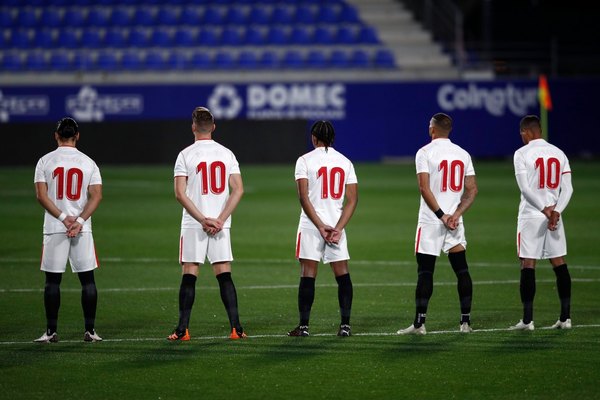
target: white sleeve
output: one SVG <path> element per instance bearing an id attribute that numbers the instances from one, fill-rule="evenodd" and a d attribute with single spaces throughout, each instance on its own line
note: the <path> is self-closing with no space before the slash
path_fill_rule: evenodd
<path id="1" fill-rule="evenodd" d="M 428 163 L 427 158 L 425 152 L 421 148 L 417 153 L 415 157 L 416 173 L 429 173 Z"/>
<path id="2" fill-rule="evenodd" d="M 527 174 L 521 174 L 516 175 L 517 184 L 518 184 L 520 191 L 522 195 L 528 203 L 530 203 L 533 207 L 541 212 L 546 206 L 542 204 L 540 205 L 534 194 L 533 190 L 529 186 L 528 180 L 527 178 Z"/>
<path id="3" fill-rule="evenodd" d="M 100 185 L 102 184 L 102 180 L 99 168 L 98 167 L 94 161 L 93 166 L 92 175 L 90 181 L 90 185 Z"/>
<path id="4" fill-rule="evenodd" d="M 174 174 L 175 177 L 179 176 L 183 176 L 187 177 L 188 175 L 187 169 L 185 164 L 185 160 L 182 152 L 180 152 L 175 163 Z"/>
<path id="5" fill-rule="evenodd" d="M 34 179 L 34 183 L 39 182 L 46 182 L 46 178 L 44 172 L 43 163 L 42 159 L 40 159 L 37 164 L 35 170 Z"/>
<path id="6" fill-rule="evenodd" d="M 356 184 L 358 183 L 357 178 L 354 167 L 352 163 L 350 163 L 350 167 L 348 177 L 347 176 L 346 184 Z"/>
<path id="7" fill-rule="evenodd" d="M 560 192 L 557 203 L 554 210 L 562 214 L 562 213 L 567 206 L 573 193 L 573 188 L 571 178 L 571 173 L 569 172 L 563 174 L 561 179 Z"/>
<path id="8" fill-rule="evenodd" d="M 303 157 L 298 158 L 298 159 L 296 163 L 295 170 L 295 180 L 302 179 L 308 179 L 308 175 L 307 166 L 305 161 Z"/>

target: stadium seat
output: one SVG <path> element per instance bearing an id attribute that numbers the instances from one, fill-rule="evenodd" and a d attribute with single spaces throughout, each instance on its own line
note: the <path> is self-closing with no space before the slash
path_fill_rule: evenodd
<path id="1" fill-rule="evenodd" d="M 31 52 L 26 55 L 25 64 L 25 69 L 32 71 L 42 71 L 47 69 L 46 59 L 44 53 L 40 51 L 34 51 L 36 52 Z"/>
<path id="2" fill-rule="evenodd" d="M 187 27 L 178 28 L 173 37 L 173 42 L 174 46 L 183 47 L 190 47 L 195 46 L 196 42 L 196 32 L 193 28 Z"/>
<path id="3" fill-rule="evenodd" d="M 26 49 L 30 47 L 32 39 L 29 30 L 21 29 L 16 30 L 11 30 L 11 34 L 9 43 L 10 47 L 21 49 Z"/>
<path id="4" fill-rule="evenodd" d="M 238 64 L 239 68 L 249 70 L 253 70 L 259 68 L 259 61 L 257 56 L 254 51 L 244 50 L 240 52 L 238 59 Z"/>
<path id="5" fill-rule="evenodd" d="M 289 24 L 293 22 L 294 16 L 291 11 L 289 7 L 283 6 L 280 5 L 274 8 L 271 15 L 271 24 Z"/>
<path id="6" fill-rule="evenodd" d="M 67 8 L 63 15 L 63 25 L 67 28 L 75 28 L 84 27 L 86 20 L 84 12 L 78 8 Z"/>
<path id="7" fill-rule="evenodd" d="M 128 39 L 127 39 L 129 46 L 140 48 L 147 47 L 149 42 L 149 34 L 147 30 L 142 28 L 136 28 L 129 31 Z"/>
<path id="8" fill-rule="evenodd" d="M 350 66 L 354 68 L 368 68 L 370 65 L 370 57 L 368 53 L 366 51 L 362 50 L 355 50 L 352 54 L 350 60 Z"/>
<path id="9" fill-rule="evenodd" d="M 243 39 L 243 42 L 248 45 L 254 45 L 259 46 L 265 44 L 265 36 L 262 29 L 257 27 L 249 26 L 245 31 Z"/>
<path id="10" fill-rule="evenodd" d="M 129 9 L 124 8 L 120 7 L 113 7 L 110 16 L 110 23 L 112 26 L 119 27 L 123 28 L 129 26 L 132 22 L 132 16 Z M 98 19 L 101 19 L 100 15 Z"/>
<path id="11" fill-rule="evenodd" d="M 340 44 L 348 45 L 356 43 L 357 39 L 355 30 L 353 28 L 346 26 L 340 26 L 337 30 L 335 37 L 335 43 Z"/>
<path id="12" fill-rule="evenodd" d="M 13 15 L 11 10 L 9 9 L 0 9 L 0 29 L 5 29 L 12 28 L 15 24 Z"/>
<path id="13" fill-rule="evenodd" d="M 179 24 L 184 25 L 199 26 L 202 20 L 202 16 L 200 12 L 196 7 L 189 6 L 184 8 L 181 13 L 179 19 Z"/>
<path id="14" fill-rule="evenodd" d="M 142 59 L 139 52 L 134 50 L 130 50 L 122 54 L 121 61 L 121 68 L 126 71 L 134 71 L 142 69 Z"/>
<path id="15" fill-rule="evenodd" d="M 73 59 L 73 69 L 80 71 L 84 71 L 91 70 L 94 65 L 94 61 L 92 57 L 90 52 L 86 51 L 79 51 L 74 54 Z"/>
<path id="16" fill-rule="evenodd" d="M 243 9 L 233 6 L 234 7 L 229 7 L 224 17 L 223 23 L 233 25 L 242 25 L 246 24 L 247 16 Z"/>
<path id="17" fill-rule="evenodd" d="M 85 29 L 81 34 L 80 41 L 80 46 L 86 48 L 100 48 L 103 44 L 103 39 L 100 35 L 99 31 L 95 28 Z"/>
<path id="18" fill-rule="evenodd" d="M 58 10 L 51 8 L 44 8 L 41 13 L 40 20 L 40 26 L 46 28 L 56 28 L 62 26 L 62 19 L 61 15 Z"/>
<path id="19" fill-rule="evenodd" d="M 178 70 L 183 70 L 189 68 L 189 59 L 185 52 L 178 51 L 170 52 L 167 58 L 167 65 L 169 69 Z"/>
<path id="20" fill-rule="evenodd" d="M 334 43 L 335 39 L 332 29 L 327 27 L 320 26 L 315 29 L 314 36 L 314 42 L 318 44 L 328 45 Z"/>
<path id="21" fill-rule="evenodd" d="M 34 8 L 21 8 L 17 15 L 16 23 L 19 28 L 34 28 L 37 23 L 37 16 Z"/>
<path id="22" fill-rule="evenodd" d="M 273 69 L 278 68 L 280 64 L 279 62 L 279 58 L 276 52 L 271 50 L 269 50 L 262 53 L 259 59 L 259 64 L 262 68 L 267 69 Z"/>
<path id="23" fill-rule="evenodd" d="M 56 51 L 51 53 L 49 59 L 48 68 L 54 71 L 63 72 L 71 71 L 72 68 L 70 56 L 68 52 L 60 50 L 61 51 Z"/>
<path id="24" fill-rule="evenodd" d="M 220 51 L 215 54 L 213 65 L 216 69 L 231 69 L 235 67 L 235 61 L 233 56 L 230 52 L 226 51 Z"/>
<path id="25" fill-rule="evenodd" d="M 343 69 L 350 67 L 349 56 L 345 51 L 339 50 L 335 50 L 331 52 L 329 59 L 329 63 L 332 68 Z"/>
<path id="26" fill-rule="evenodd" d="M 301 69 L 304 65 L 304 60 L 303 56 L 301 52 L 296 50 L 289 50 L 284 54 L 282 62 L 282 66 L 287 69 Z"/>
<path id="27" fill-rule="evenodd" d="M 288 37 L 287 33 L 285 29 L 279 26 L 271 26 L 267 34 L 266 40 L 266 44 L 271 45 L 283 45 L 288 43 Z"/>
<path id="28" fill-rule="evenodd" d="M 179 21 L 179 16 L 177 10 L 172 7 L 161 7 L 158 12 L 156 19 L 156 23 L 159 25 L 174 27 L 178 25 Z"/>
<path id="29" fill-rule="evenodd" d="M 88 11 L 87 17 L 87 25 L 91 27 L 98 27 L 98 28 L 107 26 L 109 22 L 109 15 L 105 9 L 97 8 L 93 8 Z M 111 24 L 112 22 L 112 15 L 114 14 L 114 10 L 110 16 Z M 117 25 L 122 25 L 120 24 L 114 24 Z"/>
<path id="30" fill-rule="evenodd" d="M 210 68 L 211 66 L 211 61 L 210 57 L 207 53 L 200 51 L 196 51 L 198 52 L 193 53 L 190 61 L 190 66 L 192 69 L 205 70 Z"/>
<path id="31" fill-rule="evenodd" d="M 328 65 L 327 59 L 325 55 L 322 51 L 318 50 L 311 50 L 308 54 L 306 59 L 306 63 L 307 67 L 312 68 L 319 69 L 326 68 Z"/>
<path id="32" fill-rule="evenodd" d="M 223 46 L 239 46 L 242 42 L 242 37 L 239 31 L 236 27 L 227 26 L 222 30 L 220 38 L 220 44 Z"/>
<path id="33" fill-rule="evenodd" d="M 125 32 L 123 29 L 117 28 L 112 28 L 105 31 L 104 42 L 104 46 L 112 48 L 121 48 L 125 47 L 127 42 Z"/>
<path id="34" fill-rule="evenodd" d="M 170 31 L 166 28 L 155 28 L 151 34 L 150 41 L 150 45 L 157 47 L 169 47 L 171 44 L 171 35 Z"/>
<path id="35" fill-rule="evenodd" d="M 198 44 L 202 46 L 215 46 L 219 44 L 219 37 L 215 29 L 207 28 L 203 28 L 205 29 L 201 29 L 198 35 Z"/>
<path id="36" fill-rule="evenodd" d="M 395 62 L 395 58 L 393 54 L 390 50 L 381 49 L 376 52 L 374 59 L 374 65 L 379 68 L 396 68 Z"/>
<path id="37" fill-rule="evenodd" d="M 149 27 L 155 25 L 155 15 L 151 9 L 143 7 L 139 7 L 141 8 L 136 8 L 133 17 L 132 24 L 139 26 L 144 26 Z"/>
<path id="38" fill-rule="evenodd" d="M 213 6 L 209 6 L 211 7 L 206 8 L 202 17 L 202 23 L 206 25 L 221 25 L 224 20 L 223 14 L 219 8 Z"/>
<path id="39" fill-rule="evenodd" d="M 313 41 L 312 35 L 308 28 L 304 26 L 300 25 L 295 25 L 290 34 L 289 41 L 291 44 L 304 45 L 309 44 Z"/>
<path id="40" fill-rule="evenodd" d="M 99 53 L 98 54 L 96 59 L 95 68 L 102 71 L 113 71 L 117 69 L 118 65 L 118 61 L 115 52 L 111 51 L 104 50 Z"/>
<path id="41" fill-rule="evenodd" d="M 144 60 L 144 64 L 145 68 L 152 70 L 163 70 L 167 68 L 166 61 L 162 51 L 153 50 L 146 53 Z"/>
<path id="42" fill-rule="evenodd" d="M 270 15 L 265 6 L 263 5 L 256 5 L 251 8 L 248 17 L 248 24 L 256 24 L 261 25 L 268 24 L 270 20 Z"/>
<path id="43" fill-rule="evenodd" d="M 72 49 L 79 47 L 79 40 L 76 31 L 72 29 L 61 29 L 58 34 L 56 41 L 56 45 L 59 47 Z"/>
<path id="44" fill-rule="evenodd" d="M 341 11 L 339 12 L 338 17 L 339 22 L 352 23 L 360 23 L 361 21 L 359 17 L 358 11 L 352 6 L 344 4 L 342 7 Z"/>
<path id="45" fill-rule="evenodd" d="M 312 24 L 316 21 L 314 12 L 310 6 L 300 5 L 296 8 L 294 15 L 294 22 L 301 24 Z"/>
<path id="46" fill-rule="evenodd" d="M 317 23 L 330 24 L 334 24 L 338 22 L 338 9 L 334 5 L 330 4 L 322 4 L 319 9 L 317 13 Z"/>
<path id="47" fill-rule="evenodd" d="M 33 47 L 43 49 L 48 49 L 54 47 L 55 42 L 54 39 L 54 31 L 50 29 L 39 29 L 35 31 L 32 44 Z"/>
<path id="48" fill-rule="evenodd" d="M 358 41 L 361 43 L 368 44 L 376 44 L 380 43 L 376 30 L 372 27 L 368 26 L 364 26 L 360 29 Z"/>
<path id="49" fill-rule="evenodd" d="M 14 72 L 22 70 L 22 58 L 20 54 L 15 52 L 9 53 L 5 52 L 2 55 L 2 71 L 9 71 Z"/>

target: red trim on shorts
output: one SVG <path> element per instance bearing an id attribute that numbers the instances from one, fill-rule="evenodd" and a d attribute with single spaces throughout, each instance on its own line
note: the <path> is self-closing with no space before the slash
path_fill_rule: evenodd
<path id="1" fill-rule="evenodd" d="M 297 242 L 295 256 L 297 258 L 299 258 L 300 250 L 301 232 L 298 233 Z"/>
<path id="2" fill-rule="evenodd" d="M 97 268 L 100 268 L 100 265 L 96 250 L 95 243 L 94 244 L 94 256 L 96 260 L 96 264 Z"/>
<path id="3" fill-rule="evenodd" d="M 518 232 L 517 241 L 517 254 L 519 258 L 520 256 L 521 239 L 521 235 L 520 232 Z"/>
<path id="4" fill-rule="evenodd" d="M 181 264 L 183 263 L 182 259 L 183 245 L 183 236 L 181 236 L 180 239 L 180 246 L 179 259 L 179 263 Z"/>
<path id="5" fill-rule="evenodd" d="M 419 249 L 420 240 L 421 236 L 421 227 L 419 227 L 417 234 L 417 239 L 415 249 L 415 253 L 418 253 Z"/>

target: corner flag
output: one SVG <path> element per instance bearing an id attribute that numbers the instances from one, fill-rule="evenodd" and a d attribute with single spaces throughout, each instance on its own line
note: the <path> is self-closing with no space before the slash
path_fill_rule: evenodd
<path id="1" fill-rule="evenodd" d="M 552 103 L 548 84 L 546 76 L 542 74 L 539 76 L 538 89 L 538 94 L 540 106 L 540 116 L 542 127 L 542 133 L 544 138 L 548 140 L 548 111 L 552 111 Z"/>

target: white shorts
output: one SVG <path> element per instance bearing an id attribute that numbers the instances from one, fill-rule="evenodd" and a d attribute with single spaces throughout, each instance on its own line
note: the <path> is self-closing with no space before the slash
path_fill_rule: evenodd
<path id="1" fill-rule="evenodd" d="M 318 230 L 299 228 L 296 241 L 296 259 L 304 259 L 318 261 L 323 261 L 323 263 L 328 263 L 346 260 L 350 259 L 345 231 L 343 231 L 340 240 L 338 244 L 327 244 L 320 234 Z"/>
<path id="2" fill-rule="evenodd" d="M 223 262 L 229 262 L 233 260 L 230 237 L 230 229 L 223 229 L 214 236 L 209 235 L 200 228 L 186 228 L 181 230 L 179 254 L 179 263 L 195 263 L 204 264 L 206 257 L 211 264 Z"/>
<path id="3" fill-rule="evenodd" d="M 417 229 L 415 239 L 415 254 L 418 253 L 439 256 L 441 252 L 448 253 L 450 249 L 458 245 L 462 245 L 466 249 L 467 242 L 466 242 L 464 226 L 461 222 L 455 230 L 449 230 L 442 224 L 423 224 L 419 223 Z"/>
<path id="4" fill-rule="evenodd" d="M 547 259 L 565 256 L 567 252 L 566 238 L 562 221 L 559 221 L 556 231 L 551 231 L 547 229 L 548 220 L 545 218 L 530 218 L 528 219 L 519 219 L 517 230 L 517 254 L 519 258 L 534 259 Z"/>
<path id="5" fill-rule="evenodd" d="M 64 273 L 66 269 L 66 264 L 68 259 L 72 272 L 76 273 L 89 271 L 98 267 L 98 263 L 94 245 L 93 236 L 91 232 L 83 232 L 73 238 L 66 237 L 66 233 L 44 234 L 41 262 L 41 270 L 53 273 Z"/>

